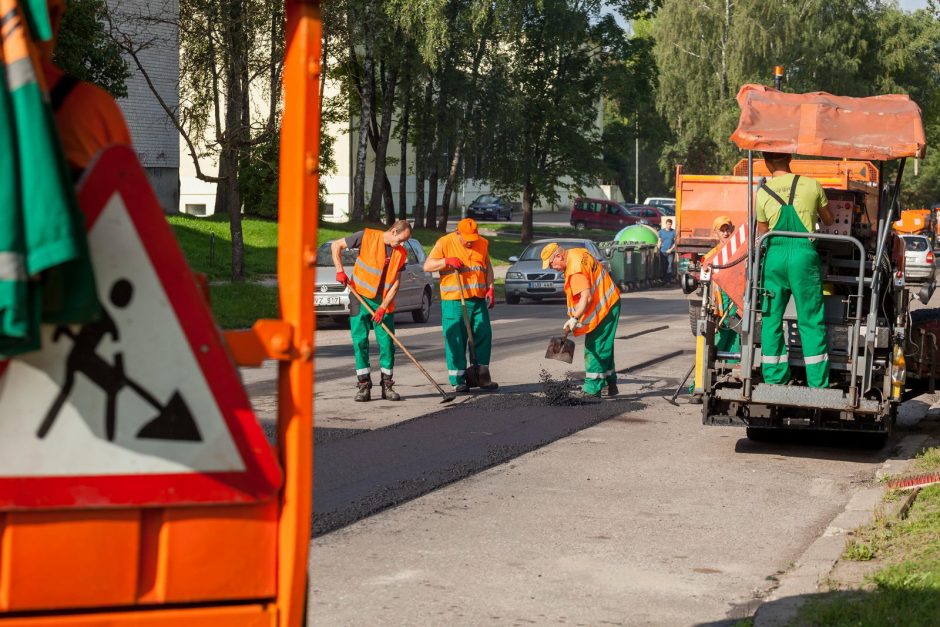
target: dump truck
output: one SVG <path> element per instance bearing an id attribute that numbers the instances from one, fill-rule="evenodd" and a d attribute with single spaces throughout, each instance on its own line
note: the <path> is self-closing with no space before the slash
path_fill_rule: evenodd
<path id="1" fill-rule="evenodd" d="M 906 209 L 900 212 L 900 218 L 893 223 L 893 227 L 896 232 L 903 235 L 922 235 L 926 237 L 930 240 L 932 246 L 936 246 L 937 226 L 934 211 L 930 209 Z"/>
<path id="2" fill-rule="evenodd" d="M 680 253 L 696 255 L 696 263 L 683 279 L 683 289 L 700 297 L 696 326 L 695 392 L 702 400 L 704 425 L 745 427 L 748 438 L 760 439 L 777 430 L 855 431 L 874 444 L 882 444 L 891 432 L 899 403 L 934 388 L 937 365 L 937 337 L 940 332 L 940 310 L 925 310 L 912 316 L 908 306 L 913 297 L 904 281 L 904 247 L 891 225 L 900 216 L 899 199 L 906 158 L 924 156 L 925 138 L 920 110 L 907 96 L 844 98 L 822 93 L 789 94 L 759 85 L 746 85 L 739 91 L 740 122 L 731 140 L 748 155 L 731 176 L 706 177 L 676 173 Z M 766 292 L 761 271 L 765 242 L 775 237 L 801 237 L 813 240 L 821 260 L 830 370 L 830 388 L 808 387 L 794 304 L 790 301 L 783 324 L 792 379 L 787 386 L 764 383 L 761 373 L 761 308 Z M 791 162 L 794 173 L 815 177 L 824 187 L 835 222 L 812 233 L 771 231 L 758 237 L 754 194 L 767 170 L 753 151 L 783 152 L 812 158 Z M 714 284 L 722 288 L 738 307 L 740 314 L 731 325 L 740 337 L 740 350 L 732 353 L 716 349 L 716 330 L 723 321 L 716 312 Z M 739 228 L 733 239 L 716 250 L 709 250 L 712 219 L 721 213 L 730 216 Z M 883 161 L 900 160 L 892 186 L 882 181 Z M 882 122 L 875 131 L 865 121 L 876 113 Z M 933 288 L 916 294 L 926 303 Z"/>

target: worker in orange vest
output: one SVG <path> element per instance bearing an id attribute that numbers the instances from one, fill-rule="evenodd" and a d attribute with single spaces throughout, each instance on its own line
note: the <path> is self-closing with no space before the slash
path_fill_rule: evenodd
<path id="1" fill-rule="evenodd" d="M 380 353 L 382 399 L 397 401 L 402 399 L 394 389 L 393 373 L 394 361 L 394 342 L 381 323 L 394 334 L 394 300 L 400 286 L 401 272 L 407 260 L 407 254 L 402 244 L 410 238 L 413 227 L 405 220 L 398 220 L 388 230 L 366 229 L 335 241 L 330 245 L 337 281 L 353 290 L 362 297 L 374 313 L 370 314 L 364 307 L 354 308 L 350 318 L 350 329 L 356 362 L 357 390 L 354 400 L 358 402 L 371 401 L 371 390 L 373 386 L 369 356 L 369 331 L 374 330 Z M 342 251 L 346 249 L 358 249 L 359 253 L 355 261 L 352 280 L 346 275 L 342 262 Z"/>
<path id="2" fill-rule="evenodd" d="M 95 155 L 102 149 L 110 145 L 132 145 L 130 134 L 121 111 L 113 97 L 101 88 L 66 74 L 52 62 L 60 24 L 66 9 L 65 0 L 47 0 L 47 6 L 53 35 L 52 39 L 39 45 L 42 68 L 49 91 L 50 103 L 60 135 L 66 161 L 75 179 L 81 174 Z"/>
<path id="3" fill-rule="evenodd" d="M 442 237 L 436 243 L 423 266 L 426 272 L 440 272 L 442 326 L 449 379 L 456 392 L 469 392 L 466 377 L 468 336 L 462 310 L 460 281 L 463 287 L 463 294 L 472 331 L 475 353 L 479 367 L 480 388 L 489 391 L 497 389 L 499 385 L 492 381 L 489 369 L 492 337 L 489 312 L 495 306 L 494 273 L 488 253 L 488 241 L 479 235 L 477 223 L 473 219 L 465 218 L 458 223 L 457 230 Z"/>
<path id="4" fill-rule="evenodd" d="M 619 393 L 614 358 L 614 344 L 620 311 L 620 294 L 608 272 L 586 248 L 565 249 L 553 242 L 545 245 L 540 254 L 543 268 L 549 267 L 564 274 L 564 288 L 567 300 L 568 319 L 563 326 L 563 330 L 576 336 L 585 336 L 584 354 L 585 370 L 585 380 L 579 398 L 586 402 L 599 403 L 601 392 L 606 384 L 607 397 L 614 397 Z"/>

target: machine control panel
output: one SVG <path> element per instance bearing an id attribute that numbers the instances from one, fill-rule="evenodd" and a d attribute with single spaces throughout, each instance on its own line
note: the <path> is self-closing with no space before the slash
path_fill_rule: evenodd
<path id="1" fill-rule="evenodd" d="M 855 193 L 838 190 L 827 189 L 826 193 L 829 200 L 829 208 L 834 218 L 833 224 L 827 226 L 820 222 L 818 232 L 837 235 L 864 237 L 872 232 L 863 206 L 858 203 L 864 200 L 855 198 Z"/>

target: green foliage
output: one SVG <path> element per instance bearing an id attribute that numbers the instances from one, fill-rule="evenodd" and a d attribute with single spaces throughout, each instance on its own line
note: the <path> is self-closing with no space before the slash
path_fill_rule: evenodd
<path id="1" fill-rule="evenodd" d="M 121 55 L 120 47 L 110 38 L 105 26 L 107 6 L 104 0 L 68 0 L 67 9 L 61 22 L 57 44 L 53 59 L 56 65 L 72 76 L 97 85 L 116 97 L 127 97 L 126 80 L 129 75 L 128 63 Z"/>
<path id="2" fill-rule="evenodd" d="M 874 551 L 870 545 L 866 543 L 853 540 L 849 543 L 844 552 L 843 557 L 846 559 L 854 561 L 868 561 L 874 558 L 875 554 Z"/>
<path id="3" fill-rule="evenodd" d="M 238 176 L 241 189 L 244 214 L 271 219 L 276 219 L 278 215 L 279 148 L 278 136 L 274 135 L 256 145 L 250 147 L 243 155 Z"/>

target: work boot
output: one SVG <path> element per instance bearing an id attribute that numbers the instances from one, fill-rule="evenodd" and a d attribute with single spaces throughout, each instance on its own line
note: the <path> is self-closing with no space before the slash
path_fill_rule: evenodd
<path id="1" fill-rule="evenodd" d="M 487 391 L 494 391 L 499 388 L 498 384 L 492 381 L 488 366 L 480 365 L 478 369 L 479 385 L 479 389 Z"/>
<path id="2" fill-rule="evenodd" d="M 394 382 L 391 376 L 383 373 L 381 377 L 382 395 L 382 399 L 393 401 L 401 401 L 401 396 L 393 389 Z"/>
<path id="3" fill-rule="evenodd" d="M 619 395 L 619 391 L 618 387 L 615 382 L 613 383 L 608 383 L 606 390 L 606 397 L 615 397 Z"/>
<path id="4" fill-rule="evenodd" d="M 358 388 L 354 399 L 357 402 L 367 402 L 371 400 L 371 389 L 373 385 L 370 375 L 359 375 L 357 384 Z"/>
<path id="5" fill-rule="evenodd" d="M 602 399 L 599 396 L 588 393 L 582 390 L 576 390 L 569 395 L 571 399 L 581 404 L 592 404 L 601 403 Z"/>
<path id="6" fill-rule="evenodd" d="M 464 383 L 460 383 L 454 386 L 454 393 L 468 393 L 470 389 L 469 385 L 465 381 Z"/>

